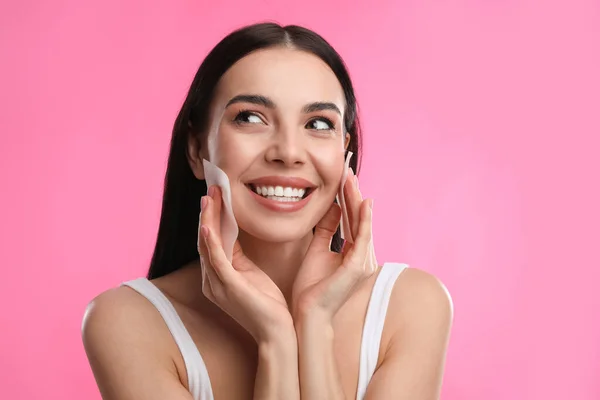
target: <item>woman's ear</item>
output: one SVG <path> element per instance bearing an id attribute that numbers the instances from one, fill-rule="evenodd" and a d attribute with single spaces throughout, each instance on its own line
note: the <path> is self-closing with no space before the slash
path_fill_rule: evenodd
<path id="1" fill-rule="evenodd" d="M 188 137 L 187 152 L 187 156 L 188 162 L 192 171 L 197 179 L 201 180 L 205 179 L 203 164 L 203 154 L 202 147 L 200 142 L 200 138 L 196 135 L 190 132 Z"/>
<path id="2" fill-rule="evenodd" d="M 345 150 L 347 150 L 350 142 L 351 136 L 347 131 L 345 134 L 345 141 L 344 146 Z"/>

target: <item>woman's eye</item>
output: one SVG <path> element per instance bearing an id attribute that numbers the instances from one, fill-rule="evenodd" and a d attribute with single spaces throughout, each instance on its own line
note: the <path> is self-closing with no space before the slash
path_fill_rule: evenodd
<path id="1" fill-rule="evenodd" d="M 334 128 L 334 124 L 330 121 L 326 119 L 321 118 L 319 119 L 315 119 L 311 121 L 307 124 L 307 128 L 309 129 L 318 130 L 331 130 Z"/>
<path id="2" fill-rule="evenodd" d="M 253 113 L 248 111 L 243 111 L 239 113 L 235 117 L 234 121 L 240 123 L 258 124 L 262 124 L 263 122 L 261 118 Z"/>

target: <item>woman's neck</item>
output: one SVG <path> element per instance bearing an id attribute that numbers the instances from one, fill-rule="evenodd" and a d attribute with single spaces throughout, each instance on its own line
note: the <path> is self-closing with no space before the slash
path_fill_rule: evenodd
<path id="1" fill-rule="evenodd" d="M 312 232 L 305 237 L 299 240 L 291 242 L 268 242 L 260 240 L 240 230 L 238 239 L 245 255 L 270 277 L 280 289 L 285 297 L 289 301 L 291 297 L 293 283 L 299 269 L 312 239 Z"/>

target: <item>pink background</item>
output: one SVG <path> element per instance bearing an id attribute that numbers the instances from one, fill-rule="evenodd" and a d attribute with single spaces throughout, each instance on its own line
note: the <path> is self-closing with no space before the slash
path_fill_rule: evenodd
<path id="1" fill-rule="evenodd" d="M 595 293 L 600 277 L 599 187 L 600 81 L 600 4 L 596 1 L 364 1 L 298 1 L 294 4 L 277 1 L 28 1 L 3 2 L 0 7 L 1 173 L 0 241 L 3 273 L 0 283 L 0 399 L 100 399 L 80 341 L 80 324 L 87 301 L 103 290 L 145 273 L 155 238 L 171 126 L 196 69 L 209 48 L 233 28 L 265 19 L 305 25 L 323 34 L 345 58 L 354 79 L 364 123 L 365 153 L 360 188 L 375 200 L 376 243 L 381 260 L 403 261 L 435 273 L 447 284 L 455 302 L 455 319 L 444 384 L 444 399 L 600 399 L 600 295 Z"/>

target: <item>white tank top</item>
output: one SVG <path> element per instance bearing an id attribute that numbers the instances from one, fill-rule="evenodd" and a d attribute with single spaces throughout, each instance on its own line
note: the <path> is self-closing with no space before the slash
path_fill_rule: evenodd
<path id="1" fill-rule="evenodd" d="M 146 298 L 155 306 L 167 325 L 183 357 L 187 373 L 189 390 L 194 400 L 214 400 L 212 389 L 207 369 L 202 357 L 174 307 L 164 294 L 151 282 L 145 278 L 140 278 L 135 280 L 124 282 L 123 285 L 130 287 Z M 360 400 L 364 398 L 368 385 L 374 373 L 377 364 L 381 339 L 390 297 L 396 280 L 402 271 L 409 266 L 405 264 L 385 263 L 380 272 L 373 287 L 364 323 L 361 344 L 358 383 L 356 399 Z"/>

